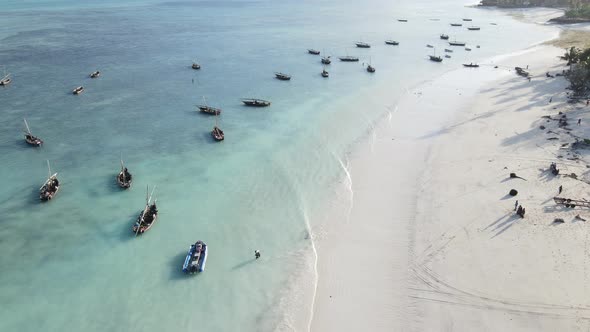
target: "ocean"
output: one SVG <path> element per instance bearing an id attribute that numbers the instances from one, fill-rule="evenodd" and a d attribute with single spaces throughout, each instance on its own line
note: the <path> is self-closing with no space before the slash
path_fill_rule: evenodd
<path id="1" fill-rule="evenodd" d="M 72 2 L 59 0 L 29 1 L 5 0 L 0 3 L 0 63 L 14 80 L 9 86 L 0 87 L 0 169 L 0 267 L 0 331 L 250 331 L 301 330 L 310 318 L 315 277 L 314 229 L 322 229 L 317 220 L 344 175 L 350 149 L 368 134 L 376 120 L 396 110 L 396 100 L 414 87 L 461 66 L 515 51 L 550 38 L 546 28 L 521 22 L 499 11 L 473 8 L 460 1 L 409 0 L 327 1 L 177 1 L 137 0 Z M 130 228 L 145 204 L 147 186 L 154 187 L 160 215 L 150 232 L 136 238 Z M 185 276 L 180 270 L 189 245 L 200 239 L 209 245 L 207 268 L 201 275 Z M 47 177 L 46 159 L 63 184 L 54 201 L 39 203 L 38 190 Z M 205 96 L 207 104 L 224 109 L 218 121 L 226 136 L 222 143 L 213 142 L 209 133 L 216 120 L 195 111 Z M 459 47 L 441 63 L 427 61 L 430 54 L 444 55 L 448 44 L 438 37 L 445 32 L 453 40 L 465 41 L 472 51 Z M 121 157 L 135 178 L 131 189 L 123 192 L 115 184 Z M 42 148 L 30 148 L 23 142 L 24 117 L 34 134 L 46 141 Z M 322 78 L 320 57 L 306 53 L 310 47 L 332 56 L 329 78 Z M 258 109 L 242 106 L 239 99 L 249 97 L 269 99 L 272 107 Z M 337 60 L 338 55 L 358 55 L 359 63 L 344 63 Z M 291 73 L 292 81 L 276 81 L 273 72 Z M 371 49 L 355 48 L 355 40 L 371 43 Z M 86 91 L 75 97 L 70 91 L 81 84 Z M 92 80 L 87 75 L 99 69 L 102 77 Z M 384 45 L 386 39 L 399 40 L 400 46 Z M 467 31 L 466 25 L 480 25 L 481 31 Z M 365 72 L 367 62 L 377 69 L 375 74 Z M 203 66 L 199 71 L 189 68 L 194 60 Z M 254 260 L 255 248 L 262 252 L 261 260 Z M 449 27 L 451 22 L 465 23 L 463 27 Z"/>

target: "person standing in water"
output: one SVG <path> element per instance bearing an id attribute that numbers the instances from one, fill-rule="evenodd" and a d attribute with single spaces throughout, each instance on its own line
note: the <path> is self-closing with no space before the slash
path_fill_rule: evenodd
<path id="1" fill-rule="evenodd" d="M 255 250 L 255 259 L 259 259 L 261 255 L 259 250 Z"/>

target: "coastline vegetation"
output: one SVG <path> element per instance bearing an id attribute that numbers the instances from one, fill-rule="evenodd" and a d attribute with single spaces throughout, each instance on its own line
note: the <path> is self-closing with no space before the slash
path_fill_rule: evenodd
<path id="1" fill-rule="evenodd" d="M 581 49 L 573 46 L 565 52 L 561 59 L 567 61 L 567 65 L 571 67 L 565 74 L 566 79 L 570 82 L 570 88 L 575 97 L 588 97 L 590 90 L 590 48 Z"/>

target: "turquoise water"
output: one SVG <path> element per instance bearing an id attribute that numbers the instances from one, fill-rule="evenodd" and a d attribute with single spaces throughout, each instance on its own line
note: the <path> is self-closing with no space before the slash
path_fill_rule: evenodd
<path id="1" fill-rule="evenodd" d="M 90 1 L 74 5 L 68 1 L 7 1 L 0 2 L 0 62 L 13 76 L 13 84 L 0 90 L 2 117 L 0 124 L 1 179 L 0 200 L 0 279 L 0 331 L 169 331 L 192 330 L 217 331 L 261 331 L 298 328 L 293 306 L 311 306 L 309 286 L 294 283 L 303 275 L 313 273 L 309 231 L 335 183 L 342 177 L 341 163 L 353 143 L 363 137 L 374 121 L 395 107 L 396 99 L 412 87 L 468 62 L 510 52 L 548 38 L 546 29 L 517 22 L 498 12 L 464 7 L 459 1 L 369 1 L 362 4 L 350 1 Z M 151 231 L 136 239 L 131 232 L 132 223 L 144 205 L 146 185 L 155 186 L 161 216 Z M 199 238 L 211 247 L 206 273 L 186 278 L 180 271 L 187 248 Z M 426 43 L 435 45 L 441 54 L 445 45 L 437 36 L 444 32 L 473 46 L 470 53 L 459 48 L 440 65 L 426 60 Z M 194 112 L 204 95 L 210 105 L 224 109 L 219 121 L 227 136 L 223 143 L 213 143 L 209 135 L 215 119 Z M 46 178 L 46 158 L 63 184 L 54 202 L 39 204 L 36 192 Z M 306 48 L 315 48 L 333 55 L 359 55 L 360 63 L 341 63 L 334 59 L 328 80 L 321 77 L 320 57 L 307 55 Z M 119 191 L 114 182 L 121 154 L 135 179 L 130 191 Z M 33 133 L 46 140 L 42 149 L 30 149 L 22 141 L 22 118 L 26 116 Z M 268 109 L 252 109 L 240 106 L 241 97 L 261 97 L 274 102 Z M 447 24 L 470 16 L 483 30 L 474 33 Z M 273 80 L 275 70 L 293 74 L 291 82 Z M 368 51 L 353 48 L 357 39 L 374 44 Z M 373 76 L 365 72 L 361 64 L 370 61 L 378 70 Z M 87 91 L 75 97 L 70 91 L 81 84 Z M 385 38 L 401 41 L 399 47 L 383 45 Z M 203 65 L 199 72 L 188 68 L 194 59 Z M 262 260 L 253 261 L 253 249 L 262 250 Z M 98 69 L 103 75 L 92 81 L 88 74 Z M 390 94 L 371 94 L 386 87 Z M 395 18 L 408 18 L 409 23 L 398 23 Z"/>

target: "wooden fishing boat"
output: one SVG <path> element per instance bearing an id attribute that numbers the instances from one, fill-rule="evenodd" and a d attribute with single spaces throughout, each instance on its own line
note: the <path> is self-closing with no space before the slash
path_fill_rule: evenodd
<path id="1" fill-rule="evenodd" d="M 216 115 L 215 118 L 215 125 L 212 131 L 211 130 L 211 134 L 214 140 L 219 142 L 224 140 L 224 134 L 223 130 L 220 129 L 218 125 L 218 115 Z"/>
<path id="2" fill-rule="evenodd" d="M 464 67 L 474 68 L 478 68 L 480 66 L 477 64 L 469 63 L 471 64 L 463 64 Z"/>
<path id="3" fill-rule="evenodd" d="M 408 20 L 406 19 L 398 19 L 398 22 L 408 22 Z"/>
<path id="4" fill-rule="evenodd" d="M 346 55 L 348 56 L 343 56 L 339 57 L 340 61 L 345 62 L 358 62 L 359 60 L 359 58 L 354 56 L 350 56 Z"/>
<path id="5" fill-rule="evenodd" d="M 430 44 L 427 44 L 426 47 L 430 48 L 434 48 L 434 46 Z"/>
<path id="6" fill-rule="evenodd" d="M 7 75 L 6 70 L 4 67 L 4 73 L 1 79 L 0 80 L 0 86 L 5 86 L 11 83 L 12 82 L 9 72 Z"/>
<path id="7" fill-rule="evenodd" d="M 204 271 L 208 254 L 208 247 L 204 242 L 200 240 L 193 244 L 189 248 L 189 250 L 184 262 L 182 269 L 183 272 L 191 274 L 195 273 L 199 273 Z"/>
<path id="8" fill-rule="evenodd" d="M 207 103 L 205 97 L 203 96 L 204 105 L 196 105 L 200 112 L 207 114 L 214 115 L 218 115 L 220 114 L 222 110 L 219 108 L 212 107 L 207 105 Z"/>
<path id="9" fill-rule="evenodd" d="M 158 215 L 158 211 L 155 200 L 152 204 L 151 200 L 156 186 L 148 197 L 147 193 L 149 193 L 149 187 L 147 188 L 146 199 L 146 205 L 145 207 L 138 217 L 132 228 L 133 233 L 137 236 L 142 234 L 149 230 L 153 226 L 157 219 Z"/>
<path id="10" fill-rule="evenodd" d="M 450 44 L 448 45 L 453 46 L 465 46 L 466 44 L 465 42 L 453 41 L 448 43 Z"/>
<path id="11" fill-rule="evenodd" d="M 201 68 L 200 64 L 196 63 L 193 63 L 191 67 L 192 69 L 197 70 L 201 69 Z"/>
<path id="12" fill-rule="evenodd" d="M 466 51 L 470 51 L 473 49 L 466 47 L 465 48 Z"/>
<path id="13" fill-rule="evenodd" d="M 371 47 L 370 44 L 363 42 L 356 42 L 355 45 L 359 48 L 369 48 Z"/>
<path id="14" fill-rule="evenodd" d="M 32 134 L 30 130 L 27 122 L 25 118 L 24 121 L 26 128 L 25 135 L 25 139 L 26 143 L 32 146 L 38 147 L 42 145 L 43 143 L 43 141 L 39 138 L 33 135 Z"/>
<path id="15" fill-rule="evenodd" d="M 473 26 L 466 28 L 471 31 L 477 31 L 481 29 L 480 27 Z"/>
<path id="16" fill-rule="evenodd" d="M 98 78 L 100 76 L 100 72 L 98 71 L 96 71 L 90 74 L 90 78 Z"/>
<path id="17" fill-rule="evenodd" d="M 325 78 L 329 77 L 329 75 L 328 71 L 325 70 L 325 67 L 321 73 L 321 76 Z"/>
<path id="18" fill-rule="evenodd" d="M 395 45 L 395 46 L 399 45 L 399 42 L 397 41 L 391 40 L 387 40 L 386 39 L 385 44 L 390 45 Z"/>
<path id="19" fill-rule="evenodd" d="M 271 105 L 271 102 L 269 101 L 264 100 L 260 99 L 242 99 L 242 103 L 244 103 L 244 105 L 252 107 L 267 107 Z"/>
<path id="20" fill-rule="evenodd" d="M 497 23 L 490 23 L 490 25 L 497 25 Z"/>
<path id="21" fill-rule="evenodd" d="M 308 49 L 308 53 L 314 55 L 320 55 L 320 51 L 313 49 Z"/>
<path id="22" fill-rule="evenodd" d="M 116 177 L 117 184 L 121 187 L 121 188 L 126 189 L 130 188 L 132 183 L 132 177 L 131 172 L 130 174 L 128 170 L 124 165 L 122 158 L 121 160 L 121 169 L 119 173 Z"/>
<path id="23" fill-rule="evenodd" d="M 460 23 L 451 23 L 450 25 L 454 27 L 460 27 L 463 25 Z"/>
<path id="24" fill-rule="evenodd" d="M 445 58 L 451 58 L 451 56 L 447 54 L 446 56 L 445 54 Z"/>
<path id="25" fill-rule="evenodd" d="M 277 72 L 275 74 L 275 78 L 286 81 L 291 80 L 291 76 L 283 73 Z"/>
<path id="26" fill-rule="evenodd" d="M 452 53 L 454 51 L 450 49 L 444 49 L 444 51 L 448 53 Z"/>
<path id="27" fill-rule="evenodd" d="M 331 57 L 329 56 L 325 57 L 322 57 L 321 62 L 322 64 L 327 65 L 331 64 Z"/>
<path id="28" fill-rule="evenodd" d="M 464 18 L 461 20 L 466 21 L 472 21 L 472 19 L 468 18 Z"/>
<path id="29" fill-rule="evenodd" d="M 59 181 L 57 178 L 57 173 L 52 175 L 51 172 L 49 161 L 47 161 L 49 175 L 48 178 L 39 190 L 39 196 L 41 201 L 48 201 L 52 199 L 57 193 L 59 189 L 60 185 Z"/>
<path id="30" fill-rule="evenodd" d="M 443 60 L 443 58 L 439 56 L 436 56 L 436 50 L 434 50 L 433 55 L 429 55 L 429 60 L 433 61 L 434 62 L 442 62 Z"/>
<path id="31" fill-rule="evenodd" d="M 373 73 L 376 71 L 374 67 L 369 64 L 366 69 L 368 71 L 366 72 Z"/>
<path id="32" fill-rule="evenodd" d="M 78 87 L 76 87 L 73 91 L 72 90 L 73 94 L 77 95 L 81 94 L 84 90 L 85 89 L 81 86 Z"/>
<path id="33" fill-rule="evenodd" d="M 448 40 L 449 38 L 449 36 L 445 34 L 441 34 L 440 37 L 440 39 L 444 40 Z"/>

